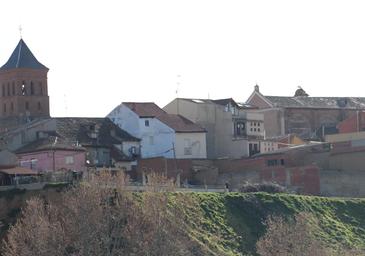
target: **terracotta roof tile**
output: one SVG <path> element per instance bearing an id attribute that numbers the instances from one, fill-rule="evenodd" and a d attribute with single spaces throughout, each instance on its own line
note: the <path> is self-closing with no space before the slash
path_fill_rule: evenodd
<path id="1" fill-rule="evenodd" d="M 141 103 L 135 102 L 125 102 L 121 104 L 123 104 L 126 106 L 134 112 L 140 117 L 144 118 L 149 117 L 155 117 L 167 113 L 154 103 L 150 102 Z"/>
<path id="2" fill-rule="evenodd" d="M 206 130 L 198 125 L 180 115 L 170 114 L 164 114 L 156 117 L 158 119 L 165 124 L 175 130 L 175 132 L 206 132 Z"/>

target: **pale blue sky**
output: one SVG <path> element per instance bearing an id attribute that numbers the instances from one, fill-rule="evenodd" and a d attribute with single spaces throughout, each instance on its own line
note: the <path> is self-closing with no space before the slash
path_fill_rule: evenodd
<path id="1" fill-rule="evenodd" d="M 172 0 L 160 1 L 146 0 L 114 1 L 108 0 L 98 1 L 65 0 L 61 1 L 31 0 L 0 0 L 1 11 L 0 20 L 0 62 L 4 64 L 19 41 L 19 24 L 23 26 L 23 38 L 40 62 L 49 67 L 49 92 L 51 100 L 51 115 L 56 116 L 104 116 L 122 101 L 153 101 L 162 106 L 174 99 L 178 79 L 180 81 L 179 96 L 194 98 L 221 98 L 232 97 L 238 101 L 245 101 L 251 93 L 256 82 L 260 85 L 260 90 L 266 95 L 292 95 L 299 84 L 312 96 L 365 96 L 365 3 L 361 1 L 259 1 Z"/>

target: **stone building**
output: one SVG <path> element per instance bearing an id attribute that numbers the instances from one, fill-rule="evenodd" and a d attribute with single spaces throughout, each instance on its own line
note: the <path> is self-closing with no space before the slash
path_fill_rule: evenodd
<path id="1" fill-rule="evenodd" d="M 38 61 L 25 43 L 23 39 L 21 39 L 9 59 L 0 69 L 0 132 L 15 126 L 38 118 L 49 117 L 49 100 L 47 84 L 47 74 L 49 69 Z"/>
<path id="2" fill-rule="evenodd" d="M 354 115 L 357 111 L 365 109 L 365 98 L 357 97 L 311 97 L 300 87 L 293 96 L 266 96 L 261 93 L 257 84 L 254 91 L 245 103 L 258 107 L 264 115 L 266 134 L 267 137 L 273 137 L 291 133 L 299 135 L 302 139 L 323 139 L 324 135 L 338 132 L 337 131 L 336 125 L 350 116 Z"/>

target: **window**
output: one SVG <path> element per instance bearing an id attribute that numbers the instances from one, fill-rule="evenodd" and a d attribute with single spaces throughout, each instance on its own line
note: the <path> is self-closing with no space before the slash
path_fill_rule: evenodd
<path id="1" fill-rule="evenodd" d="M 150 123 L 149 125 L 149 120 L 145 120 L 145 126 L 148 127 L 149 127 Z"/>
<path id="2" fill-rule="evenodd" d="M 15 82 L 12 82 L 12 95 L 15 95 Z"/>
<path id="3" fill-rule="evenodd" d="M 267 165 L 270 166 L 274 166 L 278 165 L 278 163 L 277 159 L 271 159 L 267 161 Z"/>
<path id="4" fill-rule="evenodd" d="M 192 153 L 191 140 L 189 139 L 184 139 L 184 155 L 192 155 Z"/>
<path id="5" fill-rule="evenodd" d="M 42 103 L 38 102 L 38 110 L 41 110 L 41 104 Z"/>
<path id="6" fill-rule="evenodd" d="M 39 82 L 39 89 L 40 95 L 43 95 L 43 91 L 42 82 Z"/>
<path id="7" fill-rule="evenodd" d="M 3 107 L 3 112 L 6 113 L 6 104 L 4 102 Z"/>
<path id="8" fill-rule="evenodd" d="M 3 83 L 2 88 L 2 95 L 4 98 L 5 94 L 5 85 Z"/>
<path id="9" fill-rule="evenodd" d="M 74 162 L 74 157 L 72 156 L 66 156 L 65 159 L 65 163 L 68 164 L 73 164 Z"/>
<path id="10" fill-rule="evenodd" d="M 25 85 L 26 85 L 24 81 L 23 82 L 21 88 L 21 92 L 24 97 L 26 94 L 26 89 Z"/>
<path id="11" fill-rule="evenodd" d="M 28 110 L 29 110 L 29 102 L 25 102 L 25 109 Z"/>
<path id="12" fill-rule="evenodd" d="M 7 83 L 7 95 L 10 96 L 10 83 Z"/>
<path id="13" fill-rule="evenodd" d="M 34 86 L 32 80 L 30 83 L 30 94 L 33 95 L 34 95 Z"/>
<path id="14" fill-rule="evenodd" d="M 236 136 L 240 136 L 245 135 L 245 122 L 241 122 L 243 121 L 239 122 L 236 122 L 235 125 L 235 134 Z"/>
<path id="15" fill-rule="evenodd" d="M 14 105 L 12 101 L 11 103 L 11 112 L 15 111 L 14 110 Z"/>

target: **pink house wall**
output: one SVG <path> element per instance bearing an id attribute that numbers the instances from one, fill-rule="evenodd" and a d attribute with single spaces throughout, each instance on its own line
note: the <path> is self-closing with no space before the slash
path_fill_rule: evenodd
<path id="1" fill-rule="evenodd" d="M 50 151 L 45 151 L 29 153 L 20 154 L 18 155 L 21 165 L 29 167 L 32 167 L 33 170 L 40 171 L 52 171 L 55 165 L 55 171 L 65 169 L 63 170 L 68 170 L 85 171 L 85 164 L 86 158 L 85 151 L 76 151 L 58 150 L 54 151 L 54 158 L 53 155 L 53 151 L 49 150 Z M 66 157 L 71 156 L 73 157 L 73 163 L 66 163 Z"/>

